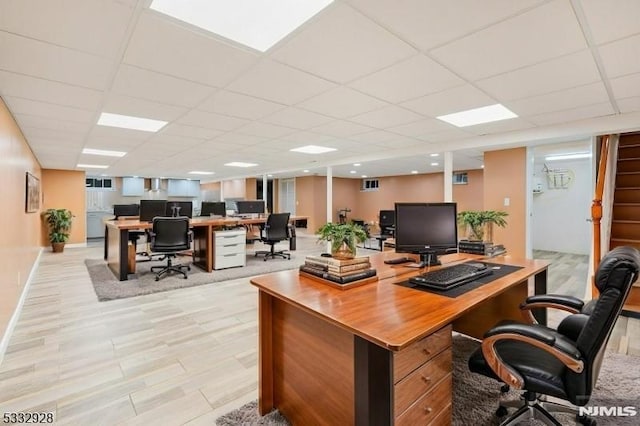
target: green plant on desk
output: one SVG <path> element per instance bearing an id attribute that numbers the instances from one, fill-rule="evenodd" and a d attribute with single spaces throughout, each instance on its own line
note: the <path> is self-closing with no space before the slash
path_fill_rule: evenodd
<path id="1" fill-rule="evenodd" d="M 491 225 L 494 224 L 500 227 L 505 227 L 507 223 L 505 218 L 509 213 L 502 211 L 497 211 L 490 210 L 486 211 L 461 211 L 457 216 L 458 224 L 468 227 L 468 236 L 469 240 L 477 240 L 482 241 L 484 238 L 485 228 L 487 224 Z"/>
<path id="2" fill-rule="evenodd" d="M 367 237 L 365 229 L 359 225 L 351 223 L 339 223 L 337 224 L 329 222 L 318 229 L 317 233 L 319 237 L 319 241 L 327 241 L 331 242 L 331 253 L 333 257 L 346 259 L 354 257 L 356 252 L 356 243 L 365 241 Z"/>

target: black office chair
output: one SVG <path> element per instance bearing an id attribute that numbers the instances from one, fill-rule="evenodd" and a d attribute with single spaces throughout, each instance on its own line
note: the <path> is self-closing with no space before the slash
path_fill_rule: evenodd
<path id="1" fill-rule="evenodd" d="M 192 232 L 189 228 L 189 218 L 185 217 L 155 217 L 153 220 L 153 226 L 150 235 L 150 245 L 153 253 L 163 254 L 167 260 L 167 264 L 163 266 L 152 266 L 150 271 L 160 270 L 156 275 L 155 280 L 157 281 L 164 275 L 173 272 L 181 273 L 186 280 L 188 275 L 183 269 L 190 271 L 189 265 L 172 265 L 172 259 L 180 252 L 189 250 L 191 246 L 192 236 Z"/>
<path id="2" fill-rule="evenodd" d="M 549 425 L 563 426 L 549 412 L 559 412 L 576 414 L 576 420 L 585 425 L 595 424 L 594 420 L 585 416 L 578 416 L 576 407 L 546 401 L 546 396 L 556 397 L 578 406 L 586 405 L 595 386 L 607 342 L 632 285 L 638 276 L 640 265 L 640 252 L 632 247 L 616 247 L 603 258 L 596 273 L 595 283 L 600 293 L 599 298 L 589 305 L 589 311 L 572 314 L 565 318 L 556 330 L 537 324 L 501 323 L 487 332 L 480 348 L 473 353 L 469 360 L 469 370 L 503 382 L 513 388 L 525 390 L 523 399 L 515 404 L 511 401 L 501 403 L 496 414 L 500 416 L 507 414 L 506 406 L 520 407 L 500 426 L 515 424 L 527 418 L 536 418 Z M 579 310 L 585 306 L 574 306 Z"/>
<path id="3" fill-rule="evenodd" d="M 271 246 L 269 251 L 256 251 L 254 256 L 265 255 L 264 260 L 265 262 L 269 257 L 274 258 L 278 256 L 286 259 L 290 259 L 290 253 L 284 250 L 275 251 L 275 244 L 288 239 L 289 237 L 289 232 L 288 227 L 289 223 L 290 213 L 273 213 L 268 216 L 266 224 L 260 231 L 260 241 Z"/>

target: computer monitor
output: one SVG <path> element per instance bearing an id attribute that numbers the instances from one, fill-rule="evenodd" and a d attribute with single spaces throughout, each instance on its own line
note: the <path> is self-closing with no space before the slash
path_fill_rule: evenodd
<path id="1" fill-rule="evenodd" d="M 113 206 L 113 212 L 116 219 L 120 217 L 127 216 L 139 216 L 139 204 L 117 204 Z"/>
<path id="2" fill-rule="evenodd" d="M 265 213 L 265 204 L 263 200 L 251 200 L 247 201 L 236 201 L 237 210 L 238 214 L 260 214 Z"/>
<path id="3" fill-rule="evenodd" d="M 201 211 L 201 216 L 206 216 L 215 215 L 225 217 L 226 215 L 226 206 L 225 202 L 202 202 Z"/>
<path id="4" fill-rule="evenodd" d="M 165 211 L 167 217 L 176 217 L 178 216 L 183 217 L 187 217 L 191 218 L 193 209 L 191 201 L 167 201 L 166 208 L 166 213 Z"/>
<path id="5" fill-rule="evenodd" d="M 158 216 L 161 217 L 166 215 L 166 210 L 167 200 L 140 200 L 140 221 L 151 222 L 153 218 Z"/>
<path id="6" fill-rule="evenodd" d="M 380 210 L 379 215 L 379 223 L 380 227 L 387 227 L 394 226 L 395 224 L 395 210 Z"/>
<path id="7" fill-rule="evenodd" d="M 395 246 L 396 252 L 420 254 L 421 266 L 428 266 L 441 264 L 436 256 L 457 251 L 457 210 L 456 203 L 395 203 Z"/>

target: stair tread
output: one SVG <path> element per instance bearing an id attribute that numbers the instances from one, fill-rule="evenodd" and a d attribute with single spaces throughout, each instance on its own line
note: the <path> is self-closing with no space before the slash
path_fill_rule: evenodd
<path id="1" fill-rule="evenodd" d="M 628 206 L 630 207 L 635 206 L 640 207 L 640 202 L 614 202 L 613 205 L 616 206 Z"/>
<path id="2" fill-rule="evenodd" d="M 625 148 L 640 147 L 640 141 L 636 142 L 637 141 L 632 141 L 631 143 L 623 144 L 619 144 L 619 148 Z"/>
<path id="3" fill-rule="evenodd" d="M 614 189 L 619 190 L 640 190 L 640 187 L 635 186 L 633 187 L 618 187 L 618 186 Z"/>
<path id="4" fill-rule="evenodd" d="M 617 175 L 635 175 L 640 174 L 640 171 L 619 171 L 618 170 Z"/>
<path id="5" fill-rule="evenodd" d="M 627 158 L 618 158 L 617 161 L 619 162 L 623 161 L 627 161 L 640 160 L 640 157 L 631 157 Z"/>
<path id="6" fill-rule="evenodd" d="M 640 220 L 619 219 L 618 219 L 615 219 L 611 221 L 614 223 L 623 223 L 636 224 L 640 224 Z"/>
<path id="7" fill-rule="evenodd" d="M 620 238 L 612 237 L 611 236 L 610 241 L 623 242 L 632 243 L 636 243 L 640 244 L 640 239 L 636 239 Z"/>

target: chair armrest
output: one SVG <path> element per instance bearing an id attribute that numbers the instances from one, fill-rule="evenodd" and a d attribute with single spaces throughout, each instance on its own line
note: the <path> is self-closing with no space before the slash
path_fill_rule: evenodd
<path id="1" fill-rule="evenodd" d="M 188 239 L 190 245 L 193 241 L 193 230 L 189 230 L 188 233 Z"/>
<path id="2" fill-rule="evenodd" d="M 559 335 L 554 334 L 551 330 L 533 325 L 521 324 L 505 324 L 494 327 L 485 334 L 482 344 L 482 353 L 488 365 L 503 382 L 517 389 L 521 389 L 525 383 L 521 375 L 501 359 L 496 349 L 496 343 L 505 340 L 519 341 L 543 350 L 553 356 L 574 372 L 579 373 L 583 371 L 584 367 L 580 352 L 572 341 Z"/>
<path id="3" fill-rule="evenodd" d="M 531 311 L 532 309 L 545 308 L 552 308 L 566 311 L 572 313 L 579 313 L 585 304 L 582 300 L 572 296 L 555 294 L 531 295 L 520 305 L 521 313 L 525 321 L 530 324 L 538 324 Z"/>

